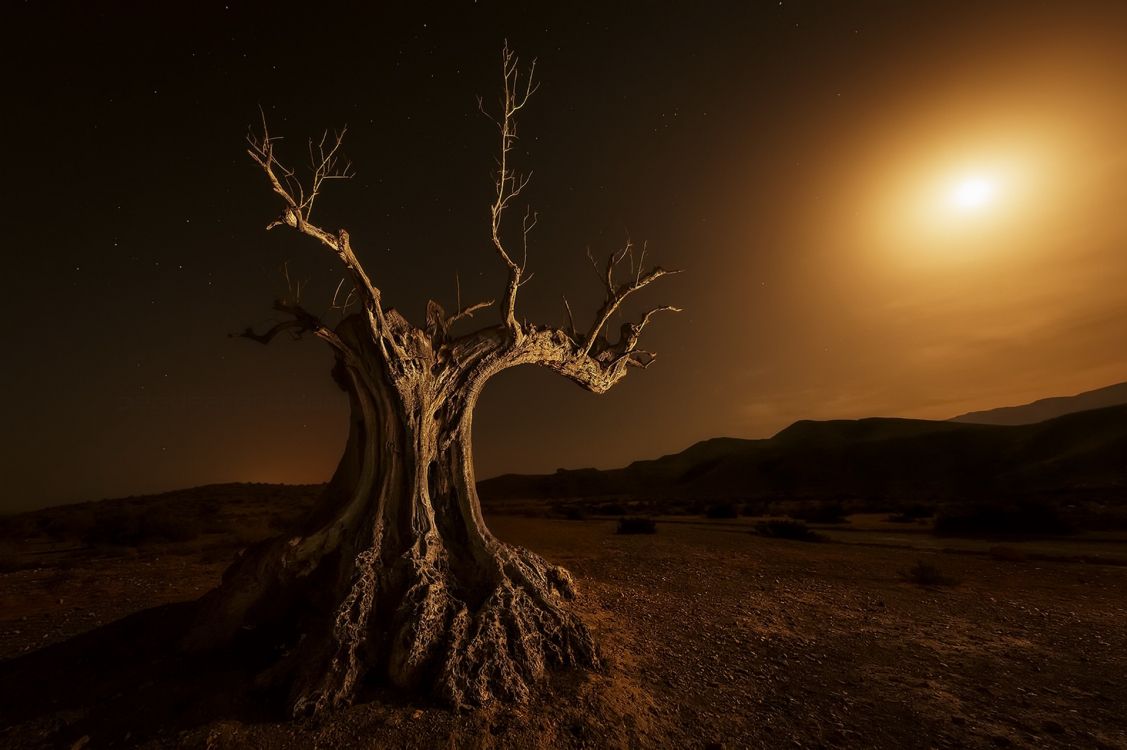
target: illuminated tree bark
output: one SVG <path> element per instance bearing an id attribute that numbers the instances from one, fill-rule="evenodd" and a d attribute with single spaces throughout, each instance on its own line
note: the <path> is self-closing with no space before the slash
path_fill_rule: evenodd
<path id="1" fill-rule="evenodd" d="M 319 713 L 350 703 L 365 678 L 386 679 L 403 688 L 430 690 L 455 706 L 475 706 L 498 700 L 523 700 L 548 668 L 597 666 L 598 652 L 587 628 L 568 606 L 575 590 L 569 573 L 528 551 L 498 541 L 485 526 L 475 486 L 471 441 L 473 408 L 486 381 L 503 370 L 525 364 L 548 367 L 594 393 L 605 393 L 633 367 L 647 367 L 656 355 L 636 348 L 643 329 L 656 312 L 677 309 L 660 305 L 624 326 L 613 344 L 603 330 L 628 296 L 670 272 L 657 267 L 643 271 L 629 243 L 597 270 L 606 287 L 606 299 L 586 333 L 577 332 L 569 311 L 567 330 L 518 322 L 514 311 L 526 264 L 515 262 L 502 239 L 502 216 L 528 181 L 512 172 L 508 159 L 515 137 L 515 116 L 533 92 L 531 71 L 522 79 L 511 51 L 504 49 L 504 95 L 497 123 L 501 140 L 496 196 L 490 209 L 492 246 L 509 273 L 499 311 L 502 323 L 455 337 L 453 326 L 494 302 L 471 305 L 449 315 L 432 301 L 422 329 L 381 304 L 379 291 L 355 256 L 347 231 L 329 232 L 311 222 L 311 210 L 325 180 L 349 176 L 336 160 L 342 137 L 312 145 L 311 178 L 304 183 L 278 161 L 270 133 L 250 137 L 248 151 L 282 201 L 283 215 L 268 228 L 287 226 L 319 241 L 343 261 L 362 309 L 332 328 L 296 303 L 281 301 L 274 306 L 288 318 L 262 334 L 248 329 L 243 335 L 266 344 L 281 332 L 315 334 L 335 351 L 334 378 L 351 399 L 351 429 L 343 457 L 313 515 L 294 533 L 248 550 L 225 574 L 222 585 L 205 597 L 185 645 L 198 650 L 236 642 L 239 637 L 261 637 L 276 645 L 275 660 L 262 679 L 287 684 L 294 713 Z M 521 232 L 525 247 L 533 219 L 526 213 Z M 623 282 L 615 278 L 628 257 L 630 272 Z"/>

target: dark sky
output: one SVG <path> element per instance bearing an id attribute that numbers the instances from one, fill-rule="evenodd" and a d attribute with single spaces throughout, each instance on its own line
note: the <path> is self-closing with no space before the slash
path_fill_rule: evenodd
<path id="1" fill-rule="evenodd" d="M 3 434 L 4 510 L 227 481 L 313 482 L 328 478 L 344 442 L 347 404 L 328 376 L 331 354 L 314 340 L 261 347 L 227 334 L 271 321 L 270 302 L 286 289 L 281 268 L 306 281 L 305 304 L 324 311 L 342 272 L 324 250 L 296 234 L 262 231 L 279 206 L 242 148 L 260 106 L 292 149 L 325 127 L 349 125 L 346 150 L 358 177 L 331 186 L 319 206 L 322 225 L 344 226 L 386 301 L 419 323 L 428 296 L 452 306 L 457 273 L 464 299 L 497 296 L 504 276 L 487 242 L 494 138 L 475 101 L 497 95 L 502 40 L 538 63 L 539 90 L 521 122 L 520 164 L 535 173 L 526 197 L 540 213 L 519 312 L 529 319 L 562 323 L 561 292 L 589 319 L 600 299 L 584 248 L 603 256 L 630 236 L 647 242 L 656 262 L 688 271 L 646 291 L 646 302 L 679 303 L 686 312 L 654 321 L 644 342 L 660 359 L 599 398 L 545 371 L 510 371 L 489 385 L 475 418 L 478 476 L 584 466 L 606 467 L 674 451 L 714 435 L 766 437 L 795 419 L 895 415 L 934 418 L 1127 380 L 1127 259 L 1122 206 L 1127 194 L 1127 34 L 1121 2 L 773 2 L 720 3 L 535 3 L 357 4 L 337 11 L 322 4 L 7 4 L 3 11 L 5 84 Z M 943 180 L 997 190 L 997 205 L 972 217 L 928 196 Z"/>

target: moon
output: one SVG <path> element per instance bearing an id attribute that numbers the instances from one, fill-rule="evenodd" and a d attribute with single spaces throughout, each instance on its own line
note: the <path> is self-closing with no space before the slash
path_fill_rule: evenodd
<path id="1" fill-rule="evenodd" d="M 983 209 L 994 201 L 997 191 L 997 182 L 987 175 L 971 175 L 962 178 L 955 183 L 950 192 L 949 197 L 951 204 L 956 208 L 962 211 L 975 211 Z"/>

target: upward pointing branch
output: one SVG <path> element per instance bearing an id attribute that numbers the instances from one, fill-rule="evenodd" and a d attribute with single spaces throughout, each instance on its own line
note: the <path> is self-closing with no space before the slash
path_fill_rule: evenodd
<path id="1" fill-rule="evenodd" d="M 641 262 L 645 256 L 645 247 L 643 247 L 639 264 L 636 270 L 632 268 L 632 272 L 628 280 L 620 284 L 615 283 L 615 269 L 625 258 L 630 257 L 632 266 L 633 243 L 629 239 L 622 250 L 610 254 L 603 274 L 599 274 L 604 282 L 606 290 L 606 297 L 585 340 L 580 354 L 585 356 L 589 353 L 611 317 L 629 296 L 663 276 L 678 274 L 681 270 L 666 270 L 657 265 L 647 272 L 642 271 Z M 632 341 L 629 342 L 628 351 L 633 351 L 637 343 L 638 336 L 653 314 L 660 311 L 680 311 L 672 306 L 662 306 L 648 312 L 632 334 Z M 589 255 L 598 275 L 598 268 L 593 257 Z"/>
<path id="2" fill-rule="evenodd" d="M 505 293 L 500 303 L 500 312 L 504 323 L 516 342 L 524 335 L 515 316 L 516 297 L 520 287 L 527 259 L 527 236 L 532 227 L 527 217 L 523 229 L 524 252 L 521 263 L 517 263 L 506 247 L 501 237 L 504 212 L 529 183 L 531 175 L 520 175 L 511 168 L 510 155 L 517 138 L 516 116 L 539 86 L 534 82 L 535 60 L 529 67 L 522 80 L 517 58 L 506 42 L 502 51 L 503 75 L 503 92 L 500 116 L 496 117 L 487 113 L 479 97 L 479 108 L 498 128 L 502 140 L 498 159 L 495 197 L 490 207 L 491 229 L 491 241 L 509 275 Z"/>
<path id="3" fill-rule="evenodd" d="M 327 130 L 318 144 L 309 143 L 311 177 L 306 185 L 298 178 L 295 171 L 281 163 L 275 154 L 275 143 L 281 138 L 271 136 L 263 113 L 261 137 L 252 132 L 247 135 L 247 153 L 264 172 L 275 194 L 281 198 L 284 205 L 282 216 L 268 225 L 267 230 L 280 226 L 287 226 L 317 240 L 334 252 L 348 270 L 357 293 L 360 297 L 379 346 L 386 356 L 388 344 L 401 359 L 408 356 L 391 335 L 383 312 L 380 290 L 374 285 L 352 249 L 348 232 L 342 228 L 334 233 L 320 227 L 311 221 L 312 208 L 326 181 L 352 178 L 351 163 L 340 164 L 338 155 L 346 130 L 336 133 L 330 145 Z"/>

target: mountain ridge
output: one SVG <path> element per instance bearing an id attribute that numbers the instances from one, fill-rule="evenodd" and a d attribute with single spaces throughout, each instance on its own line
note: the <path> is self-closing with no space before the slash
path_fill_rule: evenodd
<path id="1" fill-rule="evenodd" d="M 1127 404 L 1068 414 L 1031 425 L 1000 425 L 878 417 L 858 420 L 798 421 L 765 440 L 727 439 L 700 441 L 677 453 L 611 470 L 561 470 L 549 475 L 501 475 L 478 483 L 483 500 L 613 497 L 652 498 L 683 501 L 783 498 L 817 500 L 852 498 L 876 501 L 951 501 L 985 497 L 1039 497 L 1048 495 L 1087 498 L 1127 499 Z"/>
<path id="2" fill-rule="evenodd" d="M 1076 412 L 1127 404 L 1127 381 L 1067 396 L 1047 397 L 1023 404 L 969 412 L 951 418 L 947 421 L 978 424 L 1013 425 L 1030 424 Z"/>

